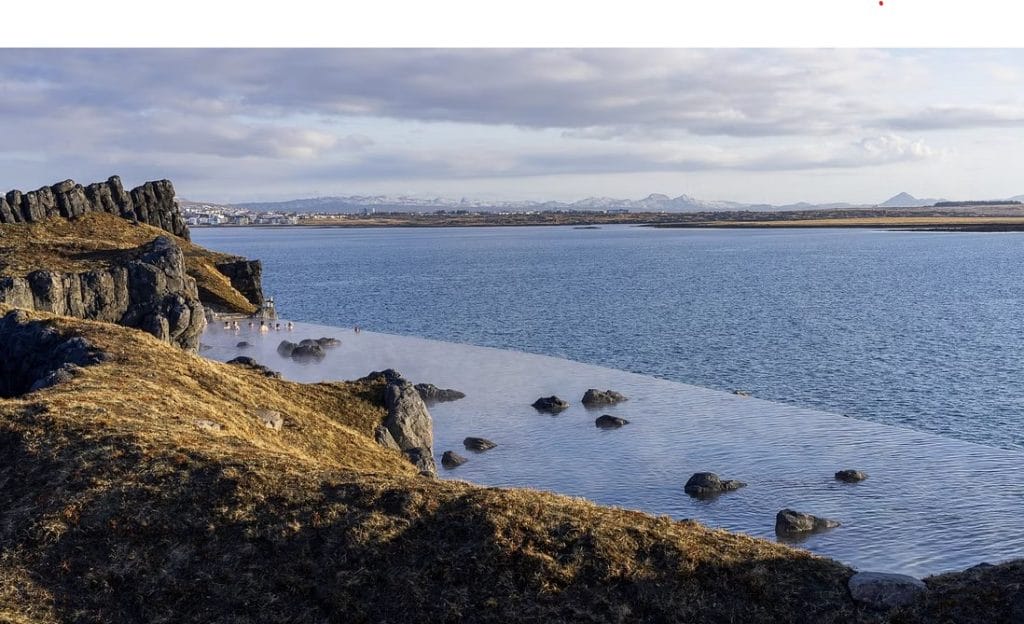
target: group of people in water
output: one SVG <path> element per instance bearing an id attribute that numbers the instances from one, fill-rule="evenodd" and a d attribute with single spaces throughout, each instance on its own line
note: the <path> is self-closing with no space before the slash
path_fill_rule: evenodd
<path id="1" fill-rule="evenodd" d="M 277 322 L 272 326 L 264 320 L 259 320 L 259 333 L 266 333 L 273 329 L 276 331 L 282 331 L 282 322 Z M 236 320 L 230 321 L 224 320 L 223 330 L 233 331 L 237 332 L 241 330 L 241 324 Z M 288 321 L 284 327 L 287 331 L 291 331 L 295 328 L 293 322 Z M 256 328 L 254 320 L 248 320 L 248 329 L 253 330 Z M 361 331 L 359 325 L 354 326 L 354 333 L 358 333 Z"/>
<path id="2" fill-rule="evenodd" d="M 224 321 L 224 329 L 231 331 L 241 331 L 241 324 L 236 320 L 234 321 Z M 266 333 L 270 331 L 271 327 L 265 320 L 260 320 L 259 331 L 262 333 Z M 292 331 L 294 328 L 294 324 L 290 321 L 288 321 L 285 327 L 287 331 Z M 282 323 L 278 322 L 274 324 L 273 328 L 276 332 L 282 330 Z M 248 323 L 249 330 L 255 329 L 255 322 L 251 319 Z"/>

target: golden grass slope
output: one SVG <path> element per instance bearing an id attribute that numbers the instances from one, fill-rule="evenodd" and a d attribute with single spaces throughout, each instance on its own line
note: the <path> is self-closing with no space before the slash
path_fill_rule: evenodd
<path id="1" fill-rule="evenodd" d="M 845 587 L 852 570 L 835 562 L 768 541 L 537 491 L 480 487 L 421 477 L 402 456 L 374 444 L 371 431 L 383 419 L 382 386 L 367 382 L 300 385 L 188 354 L 132 328 L 32 314 L 66 334 L 79 334 L 111 355 L 108 361 L 86 368 L 71 381 L 0 403 L 0 622 L 583 622 L 880 622 L 890 617 L 855 608 Z M 285 425 L 279 433 L 261 426 L 252 412 L 269 408 L 284 413 Z M 981 615 L 1007 612 L 1005 591 L 991 598 Z M 898 621 L 947 621 L 915 612 L 891 616 Z M 197 428 L 196 419 L 209 419 L 224 427 L 213 432 Z M 953 604 L 969 604 L 959 593 Z"/>
<path id="2" fill-rule="evenodd" d="M 258 309 L 233 287 L 229 280 L 215 268 L 215 264 L 236 259 L 236 257 L 208 250 L 153 226 L 131 223 L 118 216 L 102 213 L 88 213 L 72 220 L 56 217 L 38 223 L 0 224 L 0 275 L 22 276 L 39 269 L 64 272 L 79 272 L 108 267 L 112 263 L 123 261 L 123 251 L 136 248 L 160 236 L 170 237 L 181 247 L 185 255 L 189 273 L 196 281 L 203 301 L 213 302 L 229 311 L 245 314 L 255 313 Z"/>

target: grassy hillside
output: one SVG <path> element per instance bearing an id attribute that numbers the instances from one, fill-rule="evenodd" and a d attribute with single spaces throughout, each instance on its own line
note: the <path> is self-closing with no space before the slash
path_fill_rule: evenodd
<path id="1" fill-rule="evenodd" d="M 458 622 L 881 622 L 890 617 L 856 609 L 845 586 L 852 571 L 841 564 L 775 543 L 669 519 L 529 490 L 488 488 L 421 477 L 401 455 L 374 444 L 371 431 L 384 417 L 380 382 L 296 384 L 188 354 L 137 330 L 31 313 L 66 336 L 81 336 L 109 354 L 105 362 L 84 368 L 72 380 L 0 403 L 0 621 L 21 622 Z M 1008 621 L 1021 566 L 986 570 L 987 578 L 941 577 L 927 611 L 893 615 L 893 621 Z M 265 428 L 254 415 L 258 409 L 278 410 L 286 420 L 281 432 Z M 218 424 L 221 430 L 199 428 L 201 419 Z"/>
<path id="2" fill-rule="evenodd" d="M 89 213 L 72 220 L 56 217 L 38 223 L 0 224 L 0 275 L 23 276 L 35 270 L 43 269 L 66 272 L 80 272 L 107 266 L 123 257 L 123 251 L 135 248 L 160 236 L 170 236 L 184 251 L 190 275 L 195 279 L 203 302 L 212 302 L 229 311 L 247 314 L 255 313 L 258 309 L 230 285 L 230 281 L 215 268 L 215 264 L 236 259 L 236 257 L 207 250 L 158 228 L 142 224 L 134 224 L 117 216 L 104 213 Z"/>

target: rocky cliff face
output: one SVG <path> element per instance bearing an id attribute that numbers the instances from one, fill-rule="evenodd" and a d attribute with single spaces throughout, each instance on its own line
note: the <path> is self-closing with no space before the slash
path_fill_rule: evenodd
<path id="1" fill-rule="evenodd" d="M 242 259 L 235 261 L 216 264 L 216 269 L 228 278 L 232 286 L 242 294 L 252 304 L 262 307 L 265 301 L 261 283 L 262 269 L 260 260 L 249 260 Z"/>
<path id="2" fill-rule="evenodd" d="M 121 260 L 108 267 L 77 273 L 62 273 L 46 270 L 37 270 L 23 277 L 0 277 L 0 302 L 16 307 L 120 324 L 140 329 L 189 350 L 197 350 L 200 335 L 205 326 L 205 319 L 194 279 L 187 274 L 184 256 L 180 248 L 168 237 L 159 237 L 136 250 L 126 250 Z"/>
<path id="3" fill-rule="evenodd" d="M 125 190 L 119 177 L 113 176 L 105 182 L 95 183 L 84 187 L 70 180 L 24 193 L 18 190 L 10 191 L 0 198 L 0 223 L 17 223 L 34 222 L 56 216 L 71 218 L 90 212 L 104 212 L 157 227 L 187 240 L 190 238 L 189 231 L 177 207 L 173 185 L 167 180 L 148 182 L 130 191 Z"/>

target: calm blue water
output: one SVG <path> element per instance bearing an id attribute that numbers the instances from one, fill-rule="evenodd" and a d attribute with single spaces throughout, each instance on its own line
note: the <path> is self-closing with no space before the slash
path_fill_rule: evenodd
<path id="1" fill-rule="evenodd" d="M 916 233 L 856 230 L 663 230 L 618 226 L 594 230 L 564 228 L 342 229 L 270 228 L 194 229 L 193 238 L 200 245 L 263 260 L 265 288 L 286 318 L 541 353 L 718 389 L 745 388 L 755 396 L 1012 449 L 1024 449 L 1024 243 L 1022 234 Z"/>

